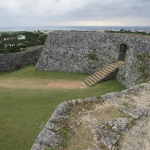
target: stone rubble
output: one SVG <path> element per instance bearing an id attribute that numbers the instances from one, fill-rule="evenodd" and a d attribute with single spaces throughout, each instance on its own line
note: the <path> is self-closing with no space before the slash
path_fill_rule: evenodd
<path id="1" fill-rule="evenodd" d="M 67 102 L 62 102 L 62 103 L 58 105 L 55 111 L 52 115 L 49 121 L 50 122 L 51 122 L 55 123 L 60 121 L 67 120 L 68 119 L 68 115 L 66 115 L 66 113 L 68 109 L 68 107 L 69 107 Z"/>
<path id="2" fill-rule="evenodd" d="M 68 115 L 66 114 L 68 109 L 68 107 L 69 107 L 67 102 L 62 102 L 62 103 L 58 105 L 55 111 L 52 115 L 50 119 L 49 120 L 46 125 L 38 136 L 34 144 L 31 149 L 32 150 L 45 150 L 45 149 L 50 147 L 54 147 L 58 146 L 62 141 L 63 143 L 63 138 L 56 132 L 58 132 L 58 128 L 56 124 L 57 123 L 61 121 L 66 121 L 64 120 L 68 119 Z"/>
<path id="3" fill-rule="evenodd" d="M 127 125 L 133 120 L 130 118 L 123 118 L 119 117 L 121 118 L 116 118 L 116 120 L 112 121 L 108 121 L 103 125 L 98 126 L 93 129 L 92 128 L 92 132 L 94 135 L 94 139 L 97 143 L 101 143 L 101 144 L 106 146 L 107 147 L 111 150 L 115 148 L 114 146 L 119 138 L 120 138 L 119 132 L 122 131 L 128 130 L 127 129 Z"/>
<path id="4" fill-rule="evenodd" d="M 138 119 L 137 122 L 136 126 L 134 126 L 125 134 L 124 139 L 120 144 L 120 149 L 123 150 L 149 150 L 150 146 L 150 134 L 147 132 L 149 132 L 150 124 L 150 118 L 148 117 L 142 117 Z"/>
<path id="5" fill-rule="evenodd" d="M 90 128 L 93 135 L 93 139 L 97 144 L 96 148 L 89 148 L 85 150 L 101 150 L 100 146 L 102 145 L 106 146 L 110 150 L 117 150 L 117 142 L 120 141 L 119 145 L 121 148 L 121 150 L 149 150 L 150 144 L 150 117 L 149 119 L 150 113 L 150 105 L 147 106 L 147 101 L 150 104 L 150 99 L 146 98 L 142 100 L 142 105 L 139 103 L 141 99 L 137 94 L 141 94 L 145 92 L 143 91 L 150 92 L 150 83 L 144 83 L 119 92 L 115 92 L 102 95 L 99 100 L 95 97 L 86 98 L 85 100 L 81 99 L 73 100 L 66 102 L 62 102 L 56 109 L 49 120 L 46 125 L 38 136 L 36 140 L 31 149 L 32 150 L 45 150 L 46 148 L 57 147 L 64 140 L 58 133 L 59 128 L 55 123 L 69 119 L 67 112 L 69 109 L 69 107 L 73 107 L 76 105 L 81 105 L 88 101 L 92 102 L 111 101 L 111 104 L 121 110 L 130 117 L 120 117 L 113 120 L 107 121 L 103 124 L 97 124 L 96 120 L 89 120 L 91 121 L 86 123 L 88 123 Z M 135 109 L 135 107 L 128 108 L 128 105 L 124 106 L 123 101 L 128 99 L 132 94 L 132 101 L 130 98 L 130 104 L 132 103 L 137 105 Z M 77 129 L 76 127 L 80 127 L 81 122 L 77 122 L 77 125 L 70 125 L 70 132 L 76 135 Z M 89 111 L 83 108 L 82 111 L 85 115 Z M 122 139 L 122 134 L 124 134 L 125 139 Z M 81 111 L 80 113 L 76 115 L 81 115 Z M 139 101 L 137 103 L 138 98 L 139 97 Z M 148 96 L 147 94 L 143 96 Z M 134 120 L 136 122 L 134 125 Z M 129 139 L 134 139 L 132 140 Z"/>
<path id="6" fill-rule="evenodd" d="M 94 102 L 98 102 L 98 99 L 95 97 L 89 97 L 91 98 L 86 98 L 85 101 Z"/>

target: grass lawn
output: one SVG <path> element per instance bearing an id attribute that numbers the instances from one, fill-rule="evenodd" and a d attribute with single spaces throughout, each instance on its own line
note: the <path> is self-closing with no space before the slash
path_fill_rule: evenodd
<path id="1" fill-rule="evenodd" d="M 118 81 L 114 80 L 110 80 L 108 81 L 102 82 L 90 88 L 80 89 L 58 89 L 30 88 L 29 84 L 27 88 L 21 87 L 17 88 L 13 88 L 0 86 L 0 150 L 29 150 L 34 142 L 34 141 L 41 130 L 41 125 L 44 126 L 59 103 L 63 101 L 67 101 L 73 99 L 83 98 L 95 96 L 98 97 L 103 94 L 114 91 L 120 91 L 124 89 L 124 88 Z M 46 72 L 38 71 L 32 66 L 28 66 L 14 71 L 4 73 L 0 73 L 0 82 L 5 80 L 9 80 L 8 81 L 12 79 L 16 81 L 16 83 L 23 79 L 29 80 L 33 80 L 33 79 L 37 81 L 37 88 L 42 82 L 44 83 L 48 81 L 71 81 L 69 82 L 76 81 L 82 81 L 89 75 L 83 74 L 79 74 L 56 72 Z"/>

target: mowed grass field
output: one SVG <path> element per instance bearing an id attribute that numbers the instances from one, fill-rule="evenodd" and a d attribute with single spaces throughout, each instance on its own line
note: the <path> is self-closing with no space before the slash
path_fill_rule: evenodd
<path id="1" fill-rule="evenodd" d="M 42 128 L 49 119 L 52 114 L 59 103 L 73 99 L 83 98 L 96 96 L 97 98 L 103 94 L 110 92 L 123 90 L 124 88 L 118 81 L 114 80 L 105 81 L 98 84 L 92 87 L 80 89 L 78 87 L 70 89 L 72 88 L 67 89 L 67 85 L 71 84 L 73 85 L 81 82 L 89 75 L 85 74 L 66 73 L 60 72 L 48 72 L 38 71 L 34 69 L 36 68 L 32 66 L 28 66 L 17 70 L 4 73 L 0 73 L 0 150 L 30 150 L 35 140 Z M 66 83 L 65 88 L 60 88 L 63 86 L 53 88 L 50 83 Z"/>

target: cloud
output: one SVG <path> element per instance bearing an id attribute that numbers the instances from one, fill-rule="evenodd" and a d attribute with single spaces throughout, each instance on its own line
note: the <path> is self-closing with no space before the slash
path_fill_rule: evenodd
<path id="1" fill-rule="evenodd" d="M 48 25 L 46 26 L 55 25 L 150 25 L 150 18 L 149 20 L 150 13 L 149 9 L 150 5 L 150 1 L 148 0 L 104 0 L 106 1 L 100 0 L 46 0 L 40 1 L 42 0 L 27 0 L 23 1 L 17 0 L 8 0 L 6 1 L 0 0 L 0 22 L 1 22 L 0 26 L 29 26 Z"/>

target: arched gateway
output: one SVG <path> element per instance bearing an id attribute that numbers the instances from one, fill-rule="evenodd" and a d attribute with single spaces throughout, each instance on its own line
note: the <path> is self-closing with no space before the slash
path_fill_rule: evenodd
<path id="1" fill-rule="evenodd" d="M 121 44 L 120 47 L 118 59 L 120 61 L 124 61 L 125 59 L 127 47 L 125 44 Z"/>

